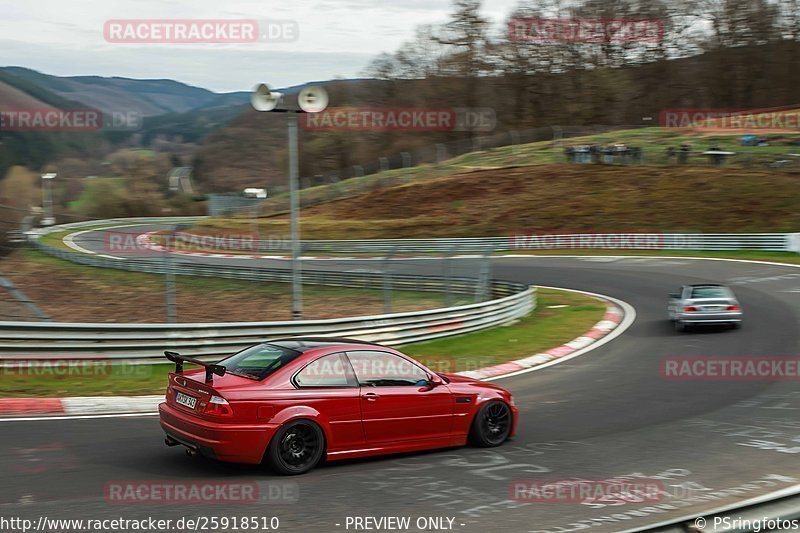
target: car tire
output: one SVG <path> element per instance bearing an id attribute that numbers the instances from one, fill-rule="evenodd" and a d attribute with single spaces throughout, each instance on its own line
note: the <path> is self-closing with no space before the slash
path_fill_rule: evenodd
<path id="1" fill-rule="evenodd" d="M 481 406 L 473 420 L 469 435 L 469 442 L 473 445 L 479 447 L 495 447 L 500 445 L 508 439 L 511 429 L 513 419 L 510 407 L 504 401 L 490 401 Z"/>
<path id="2" fill-rule="evenodd" d="M 298 419 L 290 422 L 279 428 L 268 445 L 265 459 L 271 469 L 280 475 L 297 475 L 306 473 L 316 466 L 323 457 L 325 448 L 325 440 L 324 433 L 318 424 L 310 420 Z"/>

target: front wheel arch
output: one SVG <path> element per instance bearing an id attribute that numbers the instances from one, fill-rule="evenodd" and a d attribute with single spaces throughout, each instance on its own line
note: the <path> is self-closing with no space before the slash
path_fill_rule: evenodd
<path id="1" fill-rule="evenodd" d="M 499 446 L 509 438 L 513 427 L 513 412 L 510 405 L 502 399 L 491 399 L 483 403 L 477 410 L 470 425 L 470 429 L 468 437 L 469 442 L 474 446 L 481 447 L 494 447 Z M 497 425 L 492 423 L 486 424 L 487 414 L 491 419 L 493 414 L 495 419 L 499 418 L 497 409 L 501 409 L 505 415 L 505 425 L 496 432 L 490 428 Z M 495 413 L 488 413 L 491 408 Z"/>

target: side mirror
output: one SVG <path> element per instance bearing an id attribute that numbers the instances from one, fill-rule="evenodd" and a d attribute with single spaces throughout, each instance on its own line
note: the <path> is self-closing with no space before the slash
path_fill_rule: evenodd
<path id="1" fill-rule="evenodd" d="M 429 376 L 429 378 L 428 383 L 431 388 L 434 388 L 443 385 L 443 381 L 441 377 L 435 374 L 433 374 Z"/>

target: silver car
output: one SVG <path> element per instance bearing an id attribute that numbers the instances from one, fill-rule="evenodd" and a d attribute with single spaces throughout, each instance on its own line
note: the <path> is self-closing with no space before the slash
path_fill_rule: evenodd
<path id="1" fill-rule="evenodd" d="M 668 309 L 669 318 L 673 323 L 677 331 L 684 331 L 688 325 L 727 324 L 737 328 L 741 326 L 742 316 L 741 306 L 731 289 L 723 285 L 711 284 L 698 284 L 681 286 L 680 293 L 670 294 Z"/>

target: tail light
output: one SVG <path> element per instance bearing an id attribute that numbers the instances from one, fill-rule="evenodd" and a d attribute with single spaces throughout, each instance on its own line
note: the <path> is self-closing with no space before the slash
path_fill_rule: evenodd
<path id="1" fill-rule="evenodd" d="M 204 414 L 213 416 L 224 417 L 233 417 L 233 409 L 227 400 L 219 396 L 214 395 L 209 400 L 204 411 Z"/>
<path id="2" fill-rule="evenodd" d="M 685 312 L 696 312 L 698 311 L 697 307 L 691 306 L 687 306 L 683 308 L 684 313 Z"/>
<path id="3" fill-rule="evenodd" d="M 736 305 L 729 305 L 728 307 L 727 305 L 727 310 L 732 311 L 738 311 L 741 309 L 740 306 Z"/>

